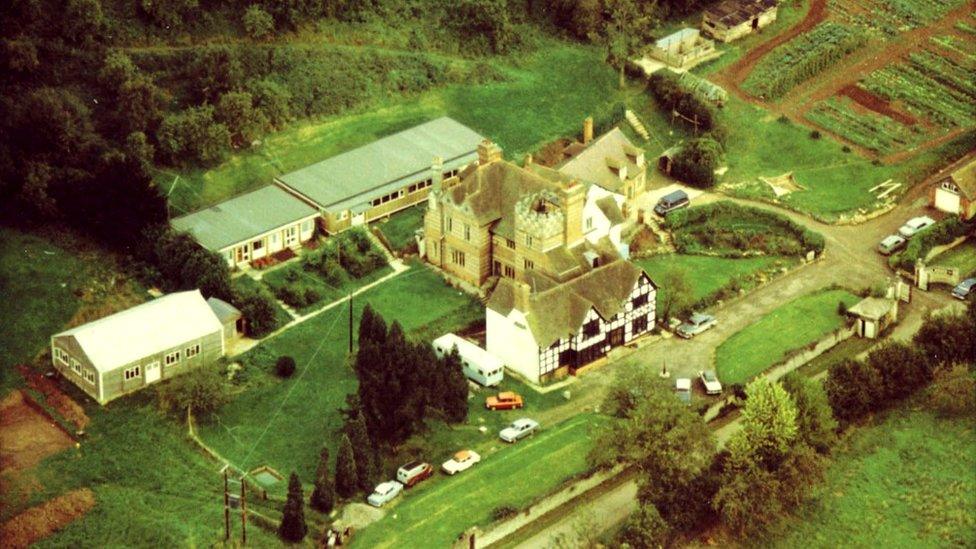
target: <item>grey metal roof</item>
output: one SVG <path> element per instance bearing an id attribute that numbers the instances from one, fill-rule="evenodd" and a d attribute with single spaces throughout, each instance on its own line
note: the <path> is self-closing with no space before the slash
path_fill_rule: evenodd
<path id="1" fill-rule="evenodd" d="M 232 320 L 236 320 L 242 317 L 242 312 L 232 305 L 216 297 L 211 297 L 207 299 L 207 303 L 222 324 L 224 324 Z"/>
<path id="2" fill-rule="evenodd" d="M 199 211 L 171 220 L 170 224 L 176 230 L 188 232 L 205 248 L 215 251 L 243 242 L 278 228 L 318 214 L 317 210 L 284 190 L 274 185 L 270 185 L 236 197 Z"/>
<path id="3" fill-rule="evenodd" d="M 338 211 L 382 195 L 397 187 L 394 183 L 408 184 L 407 179 L 429 171 L 434 157 L 443 158 L 445 170 L 457 165 L 466 157 L 468 162 L 476 158 L 477 145 L 485 138 L 473 130 L 448 117 L 442 117 L 380 139 L 371 143 L 277 178 L 280 182 L 312 200 L 324 209 Z"/>

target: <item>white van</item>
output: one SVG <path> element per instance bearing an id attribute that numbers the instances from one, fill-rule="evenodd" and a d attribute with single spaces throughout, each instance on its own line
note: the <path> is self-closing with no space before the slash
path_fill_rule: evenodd
<path id="1" fill-rule="evenodd" d="M 456 347 L 459 353 L 462 364 L 462 371 L 467 378 L 486 387 L 497 386 L 502 382 L 504 375 L 504 366 L 501 360 L 475 344 L 452 333 L 448 333 L 434 340 L 432 345 L 436 355 L 440 358 L 446 356 Z"/>

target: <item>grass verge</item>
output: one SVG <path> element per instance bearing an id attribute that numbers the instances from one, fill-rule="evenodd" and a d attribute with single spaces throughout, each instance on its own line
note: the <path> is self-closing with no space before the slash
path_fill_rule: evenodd
<path id="1" fill-rule="evenodd" d="M 733 281 L 737 281 L 739 287 L 746 288 L 756 283 L 755 278 L 762 273 L 770 273 L 796 263 L 796 259 L 773 256 L 760 256 L 744 258 L 732 258 L 677 254 L 663 254 L 633 261 L 649 274 L 652 280 L 661 280 L 666 273 L 672 270 L 682 270 L 688 277 L 688 282 L 692 289 L 692 299 L 695 303 L 709 301 L 724 289 L 728 288 Z M 659 291 L 658 300 L 662 299 L 669 289 L 663 286 Z"/>

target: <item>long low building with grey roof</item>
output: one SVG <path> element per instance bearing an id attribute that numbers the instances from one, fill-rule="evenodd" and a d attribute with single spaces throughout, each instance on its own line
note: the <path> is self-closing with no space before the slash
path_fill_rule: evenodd
<path id="1" fill-rule="evenodd" d="M 200 245 L 221 255 L 231 267 L 241 266 L 287 249 L 297 249 L 314 236 L 319 211 L 315 208 L 275 185 L 268 185 L 204 209 L 171 220 L 171 226 L 178 231 L 184 231 L 192 235 Z"/>
<path id="2" fill-rule="evenodd" d="M 433 181 L 433 169 L 443 178 L 452 177 L 477 159 L 477 146 L 484 138 L 473 130 L 448 117 L 442 117 L 380 139 L 366 145 L 276 178 L 275 183 L 320 211 L 324 230 L 331 234 L 384 217 L 425 200 Z"/>

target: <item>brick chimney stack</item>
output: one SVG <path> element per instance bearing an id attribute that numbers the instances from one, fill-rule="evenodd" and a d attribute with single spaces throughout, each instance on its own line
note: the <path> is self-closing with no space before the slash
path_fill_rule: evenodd
<path id="1" fill-rule="evenodd" d="M 514 308 L 524 313 L 528 310 L 530 302 L 531 288 L 527 283 L 519 281 L 513 281 L 514 289 Z"/>
<path id="2" fill-rule="evenodd" d="M 583 145 L 588 145 L 593 139 L 593 118 L 588 116 L 584 119 L 583 123 L 582 142 Z"/>
<path id="3" fill-rule="evenodd" d="M 442 189 L 443 171 L 443 161 L 441 157 L 435 156 L 433 159 L 430 170 L 431 170 L 431 177 L 432 183 L 431 187 L 433 191 L 439 191 Z"/>
<path id="4" fill-rule="evenodd" d="M 563 186 L 560 190 L 563 202 L 562 206 L 564 217 L 564 228 L 565 242 L 567 246 L 573 246 L 583 241 L 584 237 L 583 228 L 583 211 L 586 195 L 586 187 L 577 181 L 573 180 Z"/>
<path id="5" fill-rule="evenodd" d="M 478 159 L 479 165 L 486 165 L 493 162 L 502 160 L 502 153 L 501 148 L 491 141 L 485 138 L 477 147 Z"/>

